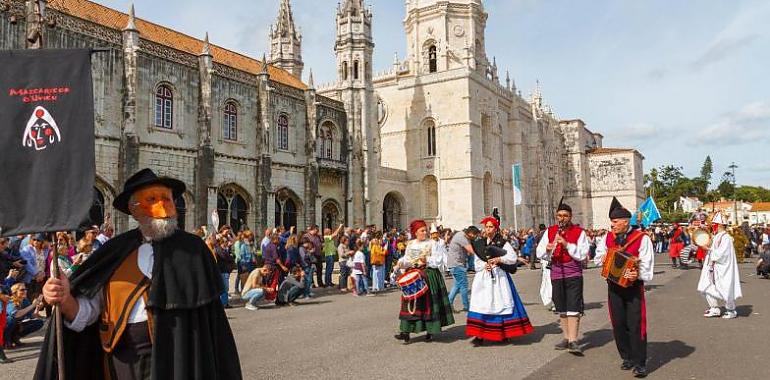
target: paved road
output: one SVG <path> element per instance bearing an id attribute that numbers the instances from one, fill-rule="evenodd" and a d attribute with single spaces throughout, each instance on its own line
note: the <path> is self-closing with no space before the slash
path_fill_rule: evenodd
<path id="1" fill-rule="evenodd" d="M 236 337 L 245 379 L 280 379 L 293 377 L 336 378 L 431 378 L 460 379 L 481 377 L 515 379 L 611 377 L 631 377 L 618 369 L 619 362 L 609 327 L 606 308 L 606 287 L 595 268 L 586 273 L 585 295 L 587 314 L 582 323 L 583 339 L 587 356 L 580 358 L 551 349 L 562 338 L 555 317 L 540 305 L 538 291 L 541 272 L 524 270 L 515 275 L 515 280 L 535 329 L 534 333 L 507 344 L 497 344 L 474 348 L 464 334 L 464 314 L 456 314 L 457 324 L 448 328 L 431 343 L 418 336 L 407 346 L 392 338 L 397 326 L 398 294 L 394 292 L 374 297 L 357 297 L 329 292 L 295 307 L 265 308 L 253 312 L 240 308 L 229 310 L 228 315 Z M 770 379 L 768 364 L 760 364 L 766 356 L 768 334 L 766 326 L 770 326 L 770 281 L 757 279 L 748 265 L 741 266 L 745 298 L 739 301 L 741 318 L 733 320 L 707 320 L 700 316 L 705 306 L 694 290 L 698 275 L 698 270 L 681 271 L 658 265 L 648 298 L 651 378 L 672 379 Z M 29 379 L 33 370 L 40 338 L 34 336 L 24 348 L 8 353 L 18 362 L 0 367 L 13 379 Z"/>

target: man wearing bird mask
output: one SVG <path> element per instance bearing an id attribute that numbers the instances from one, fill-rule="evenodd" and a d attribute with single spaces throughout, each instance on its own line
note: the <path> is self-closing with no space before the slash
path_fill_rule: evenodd
<path id="1" fill-rule="evenodd" d="M 139 227 L 110 239 L 73 273 L 69 280 L 65 277 L 49 279 L 44 287 L 44 297 L 49 304 L 59 305 L 64 322 L 64 354 L 66 378 L 74 379 L 241 379 L 241 371 L 233 336 L 220 300 L 222 282 L 212 253 L 200 238 L 177 228 L 174 200 L 185 191 L 184 183 L 175 179 L 156 176 L 150 169 L 144 169 L 127 180 L 123 192 L 116 197 L 113 205 L 117 210 L 132 215 Z M 55 323 L 49 326 L 34 379 L 52 379 L 57 377 L 55 338 Z"/>

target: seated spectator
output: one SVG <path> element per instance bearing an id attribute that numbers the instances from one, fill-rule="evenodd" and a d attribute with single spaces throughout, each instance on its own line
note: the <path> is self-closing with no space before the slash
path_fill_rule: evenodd
<path id="1" fill-rule="evenodd" d="M 274 304 L 279 305 L 294 304 L 294 302 L 301 294 L 306 284 L 304 280 L 304 271 L 298 267 L 294 267 L 291 272 L 281 284 L 278 289 L 277 296 Z"/>
<path id="2" fill-rule="evenodd" d="M 766 250 L 761 253 L 757 262 L 757 275 L 762 277 L 766 279 L 770 279 L 770 250 Z"/>
<path id="3" fill-rule="evenodd" d="M 249 275 L 243 285 L 243 289 L 241 294 L 242 298 L 246 301 L 245 308 L 252 311 L 258 309 L 257 303 L 271 293 L 275 293 L 275 290 L 270 288 L 264 284 L 264 279 L 272 277 L 272 269 L 269 265 L 265 265 L 253 270 Z M 273 299 L 275 299 L 275 295 L 273 294 Z"/>
<path id="4" fill-rule="evenodd" d="M 42 306 L 42 296 L 37 298 L 31 303 L 27 297 L 27 285 L 23 283 L 17 283 L 11 287 L 11 295 L 10 300 L 6 306 L 6 326 L 4 330 L 4 342 L 5 348 L 14 348 L 21 344 L 20 338 L 28 335 L 42 328 L 45 321 L 39 318 L 38 313 Z"/>
<path id="5" fill-rule="evenodd" d="M 14 362 L 6 357 L 4 350 L 4 332 L 6 325 L 7 321 L 6 306 L 10 301 L 9 293 L 10 293 L 9 289 L 0 285 L 0 364 L 5 364 Z"/>

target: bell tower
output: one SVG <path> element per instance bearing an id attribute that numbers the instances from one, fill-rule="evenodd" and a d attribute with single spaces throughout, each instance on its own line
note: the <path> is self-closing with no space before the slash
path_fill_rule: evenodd
<path id="1" fill-rule="evenodd" d="M 376 195 L 376 181 L 379 164 L 379 133 L 376 121 L 376 102 L 374 94 L 372 78 L 372 60 L 374 45 L 372 34 L 372 12 L 365 8 L 363 0 L 346 0 L 337 8 L 335 51 L 338 71 L 337 86 L 339 97 L 345 105 L 347 116 L 347 126 L 351 144 L 350 149 L 350 172 L 348 208 L 353 225 L 361 226 L 378 219 L 376 213 L 369 209 L 372 196 Z"/>
<path id="2" fill-rule="evenodd" d="M 301 78 L 304 65 L 302 58 L 301 51 L 302 36 L 296 29 L 290 4 L 290 0 L 281 0 L 278 16 L 275 25 L 271 25 L 269 33 L 270 39 L 270 54 L 268 63 L 272 65 L 286 70 L 297 78 Z"/>

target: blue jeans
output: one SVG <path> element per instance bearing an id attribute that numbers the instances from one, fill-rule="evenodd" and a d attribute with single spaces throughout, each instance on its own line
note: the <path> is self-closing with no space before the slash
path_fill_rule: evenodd
<path id="1" fill-rule="evenodd" d="M 309 265 L 304 268 L 303 267 L 304 273 L 304 280 L 305 284 L 304 291 L 303 295 L 306 297 L 309 297 L 313 294 L 311 293 L 313 282 L 313 278 L 312 278 L 314 270 L 314 266 Z"/>
<path id="2" fill-rule="evenodd" d="M 340 274 L 338 286 L 339 289 L 347 289 L 347 285 L 348 279 L 349 276 L 351 271 L 349 267 L 347 266 L 346 262 L 340 262 Z"/>
<path id="3" fill-rule="evenodd" d="M 230 273 L 221 273 L 222 278 L 223 282 L 223 291 L 220 296 L 221 303 L 225 306 L 229 305 L 229 283 Z"/>
<path id="4" fill-rule="evenodd" d="M 258 289 L 252 289 L 247 292 L 244 296 L 244 300 L 245 299 L 247 304 L 249 304 L 253 306 L 257 306 L 257 302 L 263 298 L 264 298 L 264 290 L 260 288 L 256 288 Z"/>
<path id="5" fill-rule="evenodd" d="M 357 274 L 355 275 L 356 281 L 357 293 L 358 295 L 362 295 L 367 293 L 368 285 L 368 280 L 366 276 L 361 274 Z"/>
<path id="6" fill-rule="evenodd" d="M 474 261 L 475 256 L 473 255 L 468 255 L 467 260 L 467 270 L 471 270 L 475 271 L 475 259 Z"/>
<path id="7" fill-rule="evenodd" d="M 372 276 L 372 292 L 380 291 L 384 289 L 384 283 L 385 269 L 384 265 L 372 265 L 372 271 L 373 275 Z"/>
<path id="8" fill-rule="evenodd" d="M 448 296 L 450 305 L 452 305 L 456 296 L 459 291 L 464 309 L 467 310 L 469 309 L 469 297 L 468 292 L 467 269 L 461 266 L 457 266 L 450 269 L 450 271 L 454 279 L 454 284 Z"/>
<path id="9" fill-rule="evenodd" d="M 334 266 L 335 260 L 334 256 L 326 256 L 325 259 L 325 265 L 326 263 L 324 282 L 327 286 L 331 286 L 332 284 L 332 277 Z"/>

